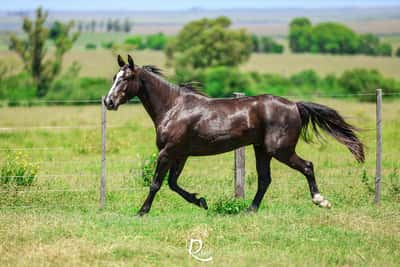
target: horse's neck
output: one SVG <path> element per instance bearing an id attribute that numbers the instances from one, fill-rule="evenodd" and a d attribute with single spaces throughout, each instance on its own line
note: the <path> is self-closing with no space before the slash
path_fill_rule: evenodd
<path id="1" fill-rule="evenodd" d="M 140 75 L 141 80 L 143 85 L 138 95 L 140 100 L 156 126 L 162 121 L 165 115 L 172 107 L 175 101 L 176 97 L 178 97 L 179 93 L 171 87 L 171 85 L 167 82 L 153 74 L 146 71 L 142 71 Z"/>

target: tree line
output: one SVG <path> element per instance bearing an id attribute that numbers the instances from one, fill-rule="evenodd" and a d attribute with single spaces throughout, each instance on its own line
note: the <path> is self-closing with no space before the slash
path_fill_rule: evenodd
<path id="1" fill-rule="evenodd" d="M 175 37 L 168 37 L 161 33 L 145 36 L 129 36 L 123 44 L 130 50 L 147 48 L 161 50 L 165 52 L 167 59 L 167 64 L 175 69 L 175 74 L 170 78 L 179 83 L 191 80 L 203 82 L 205 91 L 212 96 L 227 96 L 237 90 L 242 90 L 249 94 L 269 93 L 280 94 L 313 94 L 313 92 L 334 93 L 362 93 L 380 86 L 388 92 L 392 90 L 399 92 L 400 88 L 399 82 L 383 77 L 378 71 L 362 70 L 354 70 L 347 72 L 340 77 L 332 75 L 322 78 L 312 71 L 301 72 L 288 78 L 280 75 L 249 73 L 242 73 L 236 67 L 247 61 L 253 52 L 268 51 L 283 51 L 276 42 L 267 37 L 259 37 L 252 35 L 245 29 L 233 29 L 230 19 L 224 16 L 212 19 L 206 18 L 188 22 Z M 0 99 L 31 99 L 36 97 L 51 99 L 93 98 L 97 99 L 104 89 L 110 85 L 108 79 L 96 78 L 79 78 L 79 64 L 75 63 L 62 73 L 61 70 L 63 55 L 71 49 L 80 34 L 73 31 L 74 23 L 54 22 L 50 28 L 46 27 L 46 21 L 48 14 L 39 7 L 34 20 L 25 17 L 23 24 L 24 35 L 12 35 L 10 39 L 10 49 L 16 52 L 22 60 L 24 71 L 16 75 L 10 74 L 0 63 Z M 345 51 L 353 51 L 359 44 L 347 36 L 355 36 L 348 32 L 345 28 L 341 27 L 342 31 L 349 33 L 342 35 L 339 47 Z M 307 33 L 297 40 L 296 48 L 304 52 L 307 44 Z M 296 19 L 291 23 L 299 27 L 307 27 L 311 25 L 306 19 Z M 111 42 L 104 44 L 104 48 L 119 49 Z M 54 49 L 46 49 L 46 45 L 49 41 L 54 43 Z M 336 47 L 333 40 L 330 45 L 321 45 L 329 48 Z M 371 47 L 364 44 L 363 48 Z"/>
<path id="2" fill-rule="evenodd" d="M 377 36 L 370 33 L 360 35 L 356 33 L 348 27 L 342 24 L 331 22 L 326 22 L 313 25 L 309 19 L 305 17 L 292 19 L 289 26 L 289 46 L 292 51 L 296 53 L 310 52 L 313 53 L 347 54 L 361 54 L 377 56 L 392 56 L 392 44 L 381 42 Z"/>
<path id="3" fill-rule="evenodd" d="M 133 26 L 133 22 L 128 18 L 123 19 L 122 21 L 119 19 L 114 19 L 110 18 L 106 20 L 102 20 L 98 21 L 93 19 L 88 21 L 78 21 L 76 26 L 76 30 L 80 32 L 121 32 L 130 33 L 132 30 Z"/>

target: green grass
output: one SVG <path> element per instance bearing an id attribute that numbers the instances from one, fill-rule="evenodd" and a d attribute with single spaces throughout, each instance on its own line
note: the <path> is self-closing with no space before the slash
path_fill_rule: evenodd
<path id="1" fill-rule="evenodd" d="M 141 105 L 122 106 L 118 112 L 108 112 L 108 124 L 118 127 L 108 129 L 107 202 L 104 210 L 98 210 L 98 196 L 100 165 L 100 129 L 77 129 L 0 131 L 1 148 L 30 147 L 63 147 L 63 150 L 41 150 L 23 151 L 35 162 L 39 162 L 38 178 L 30 193 L 0 188 L 0 245 L 1 265 L 54 265 L 191 266 L 199 263 L 188 255 L 187 247 L 190 239 L 202 238 L 204 245 L 204 255 L 212 255 L 214 266 L 285 266 L 290 265 L 313 266 L 398 266 L 400 262 L 400 196 L 393 192 L 389 177 L 398 177 L 400 165 L 398 153 L 400 145 L 397 139 L 400 127 L 400 106 L 398 102 L 384 102 L 383 141 L 384 148 L 382 202 L 380 206 L 373 205 L 373 195 L 365 184 L 373 185 L 375 149 L 374 105 L 347 100 L 315 99 L 338 110 L 351 122 L 364 129 L 361 136 L 367 147 L 366 163 L 359 166 L 345 148 L 331 139 L 325 145 L 308 145 L 301 141 L 298 147 L 298 154 L 314 162 L 318 183 L 322 192 L 334 206 L 331 210 L 320 209 L 311 203 L 306 180 L 298 173 L 274 161 L 272 167 L 272 183 L 257 214 L 220 215 L 212 210 L 223 198 L 228 199 L 233 195 L 233 153 L 190 159 L 179 181 L 181 186 L 206 198 L 211 211 L 205 211 L 188 203 L 164 185 L 156 197 L 150 214 L 141 219 L 133 216 L 146 196 L 149 188 L 143 186 L 139 171 L 142 160 L 155 151 L 155 136 L 152 124 Z M 100 125 L 100 108 L 96 106 L 64 107 L 1 108 L 0 127 Z M 252 150 L 249 146 L 246 152 L 246 202 L 250 203 L 256 189 L 255 166 Z M 9 152 L 0 150 L 0 167 Z M 48 174 L 73 174 L 69 176 L 48 177 Z M 91 190 L 83 192 L 61 190 Z M 130 191 L 117 191 L 117 189 L 130 189 Z"/>

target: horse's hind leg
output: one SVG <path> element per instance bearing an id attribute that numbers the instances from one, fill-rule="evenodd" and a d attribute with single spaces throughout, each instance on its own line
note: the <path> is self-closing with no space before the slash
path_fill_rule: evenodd
<path id="1" fill-rule="evenodd" d="M 276 154 L 275 156 L 273 156 L 290 167 L 299 171 L 306 176 L 310 191 L 313 203 L 321 207 L 328 208 L 332 207 L 328 200 L 325 199 L 320 193 L 315 179 L 313 166 L 312 162 L 304 160 L 298 156 L 295 152 L 290 152 L 284 151 Z"/>
<path id="2" fill-rule="evenodd" d="M 258 188 L 256 194 L 250 207 L 249 208 L 250 211 L 257 211 L 259 207 L 260 203 L 264 196 L 271 182 L 270 167 L 271 156 L 267 153 L 266 149 L 262 146 L 254 146 L 254 150 L 256 159 L 256 166 L 258 177 Z"/>
<path id="3" fill-rule="evenodd" d="M 208 209 L 208 207 L 205 199 L 202 197 L 198 199 L 196 197 L 196 193 L 190 193 L 186 191 L 177 184 L 177 180 L 182 171 L 186 161 L 186 157 L 185 159 L 181 159 L 174 162 L 171 167 L 170 170 L 168 180 L 169 186 L 172 190 L 176 192 L 186 200 L 189 202 L 194 204 L 205 209 Z"/>

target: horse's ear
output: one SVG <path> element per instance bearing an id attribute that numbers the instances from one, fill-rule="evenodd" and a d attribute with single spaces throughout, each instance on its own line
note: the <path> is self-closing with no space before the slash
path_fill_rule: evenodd
<path id="1" fill-rule="evenodd" d="M 119 54 L 117 58 L 118 64 L 121 68 L 122 67 L 126 65 L 125 61 L 124 61 L 120 55 Z"/>
<path id="2" fill-rule="evenodd" d="M 129 68 L 132 70 L 134 70 L 134 62 L 131 56 L 129 54 L 128 56 L 128 60 Z"/>

